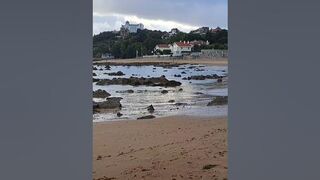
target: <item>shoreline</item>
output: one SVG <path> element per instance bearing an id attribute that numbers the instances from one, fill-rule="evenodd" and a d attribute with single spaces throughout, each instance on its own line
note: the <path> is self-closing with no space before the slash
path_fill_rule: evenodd
<path id="1" fill-rule="evenodd" d="M 191 178 L 196 179 L 217 179 L 222 180 L 227 178 L 227 117 L 210 117 L 188 116 L 171 116 L 142 120 L 131 120 L 111 121 L 97 122 L 93 123 L 93 176 L 94 180 L 111 179 L 187 179 Z"/>
<path id="2" fill-rule="evenodd" d="M 211 59 L 207 58 L 195 59 L 170 59 L 152 58 L 145 58 L 141 59 L 119 59 L 103 60 L 99 60 L 93 61 L 94 64 L 99 65 L 106 65 L 104 64 L 113 65 L 137 65 L 135 66 L 150 65 L 169 64 L 173 65 L 174 64 L 180 65 L 185 64 L 197 64 L 213 66 L 228 66 L 228 58 L 221 58 Z"/>

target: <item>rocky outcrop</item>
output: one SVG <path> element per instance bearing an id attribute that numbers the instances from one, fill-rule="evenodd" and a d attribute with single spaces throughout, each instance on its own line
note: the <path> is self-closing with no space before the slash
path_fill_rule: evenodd
<path id="1" fill-rule="evenodd" d="M 163 94 L 167 94 L 169 92 L 166 90 L 162 90 L 161 93 Z"/>
<path id="2" fill-rule="evenodd" d="M 106 101 L 100 102 L 95 102 L 93 106 L 94 111 L 96 111 L 102 109 L 121 109 L 122 106 L 120 102 L 122 98 L 120 97 L 109 97 L 111 98 L 107 98 Z"/>
<path id="3" fill-rule="evenodd" d="M 118 91 L 115 92 L 117 93 L 134 93 L 134 90 L 129 89 L 131 90 Z"/>
<path id="4" fill-rule="evenodd" d="M 141 85 L 152 86 L 174 87 L 182 85 L 181 84 L 181 83 L 177 81 L 167 79 L 163 76 L 160 77 L 154 77 L 148 78 L 140 77 L 121 78 L 105 79 L 99 80 L 97 83 L 97 85 L 128 85 L 137 86 Z"/>
<path id="5" fill-rule="evenodd" d="M 153 106 L 154 105 L 151 105 L 147 107 L 147 109 L 149 113 L 153 113 L 155 110 Z"/>
<path id="6" fill-rule="evenodd" d="M 182 79 L 184 80 L 200 80 L 211 79 L 215 79 L 222 78 L 222 77 L 216 74 L 212 74 L 214 75 L 198 75 L 192 76 L 185 78 Z"/>
<path id="7" fill-rule="evenodd" d="M 107 75 L 112 76 L 121 76 L 125 75 L 122 71 L 118 71 L 116 72 L 106 73 Z"/>
<path id="8" fill-rule="evenodd" d="M 151 119 L 156 117 L 153 115 L 148 115 L 146 116 L 139 117 L 136 119 Z"/>
<path id="9" fill-rule="evenodd" d="M 221 105 L 225 105 L 228 104 L 228 96 L 216 96 L 212 101 L 207 104 L 207 106 Z"/>
<path id="10" fill-rule="evenodd" d="M 121 117 L 123 114 L 119 112 L 117 113 L 117 117 Z"/>
<path id="11" fill-rule="evenodd" d="M 93 82 L 98 82 L 100 79 L 93 78 Z"/>
<path id="12" fill-rule="evenodd" d="M 104 90 L 99 89 L 93 92 L 93 97 L 96 98 L 105 98 L 110 96 L 111 94 Z"/>

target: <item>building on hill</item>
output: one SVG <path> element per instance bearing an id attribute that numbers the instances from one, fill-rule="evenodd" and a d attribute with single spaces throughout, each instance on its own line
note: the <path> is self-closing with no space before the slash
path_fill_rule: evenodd
<path id="1" fill-rule="evenodd" d="M 135 33 L 139 30 L 138 29 L 142 30 L 144 29 L 144 25 L 140 23 L 138 24 L 130 24 L 129 21 L 125 21 L 127 22 L 123 25 L 122 25 L 121 29 L 124 30 L 128 30 L 129 33 Z"/>
<path id="2" fill-rule="evenodd" d="M 166 53 L 171 53 L 171 50 L 170 45 L 166 44 L 159 44 L 155 46 L 154 51 L 156 54 L 161 53 L 159 52 L 163 53 L 168 54 Z"/>
<path id="3" fill-rule="evenodd" d="M 199 28 L 190 32 L 193 34 L 198 34 L 202 35 L 207 33 L 208 31 L 209 33 L 209 27 L 201 27 Z"/>
<path id="4" fill-rule="evenodd" d="M 209 30 L 211 31 L 209 32 L 216 33 L 222 30 L 220 27 L 217 27 L 217 28 Z"/>
<path id="5" fill-rule="evenodd" d="M 180 32 L 179 29 L 175 28 L 172 28 L 170 32 L 169 31 L 169 36 L 173 36 Z"/>
<path id="6" fill-rule="evenodd" d="M 187 55 L 191 53 L 193 45 L 189 42 L 185 42 L 185 41 L 183 42 L 174 42 L 171 46 L 170 44 L 171 51 L 173 55 L 174 56 L 178 56 Z"/>

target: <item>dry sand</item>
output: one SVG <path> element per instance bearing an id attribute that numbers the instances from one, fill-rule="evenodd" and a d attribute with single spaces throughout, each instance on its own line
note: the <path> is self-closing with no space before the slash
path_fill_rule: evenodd
<path id="1" fill-rule="evenodd" d="M 153 62 L 156 63 L 164 63 L 183 64 L 199 64 L 208 65 L 223 66 L 227 66 L 228 64 L 228 59 L 226 58 L 220 58 L 210 59 L 206 58 L 194 59 L 178 59 L 172 60 L 172 59 L 152 58 L 145 58 L 141 59 L 121 59 L 111 60 L 107 60 L 93 61 L 96 63 L 104 63 L 108 62 L 109 63 L 117 64 L 122 65 L 120 64 L 127 65 L 131 63 L 133 64 L 138 63 L 142 63 L 140 64 Z"/>
<path id="2" fill-rule="evenodd" d="M 228 169 L 227 162 L 227 118 L 194 117 L 188 116 L 173 116 L 147 120 L 134 120 L 93 123 L 93 178 L 97 180 L 116 179 L 167 179 L 171 180 L 186 179 L 213 179 L 222 180 L 227 179 L 227 173 Z"/>

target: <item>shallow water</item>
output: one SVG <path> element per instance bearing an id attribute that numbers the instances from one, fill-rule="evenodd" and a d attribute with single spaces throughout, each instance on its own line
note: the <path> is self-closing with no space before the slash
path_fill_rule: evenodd
<path id="1" fill-rule="evenodd" d="M 152 104 L 155 109 L 154 115 L 158 117 L 174 115 L 188 115 L 211 116 L 226 116 L 227 114 L 228 106 L 206 106 L 208 102 L 210 102 L 214 96 L 228 96 L 228 90 L 226 85 L 221 85 L 212 79 L 206 80 L 182 80 L 183 77 L 188 77 L 194 75 L 210 75 L 214 74 L 221 75 L 227 75 L 228 71 L 227 67 L 223 66 L 211 66 L 189 65 L 181 65 L 178 67 L 167 68 L 150 66 L 111 66 L 111 70 L 107 70 L 102 66 L 94 66 L 98 68 L 97 70 L 92 71 L 98 75 L 93 78 L 102 79 L 109 79 L 123 77 L 127 78 L 132 76 L 137 77 L 159 77 L 163 75 L 170 80 L 175 80 L 181 82 L 183 85 L 176 87 L 161 87 L 141 86 L 119 85 L 113 85 L 99 86 L 93 83 L 93 90 L 102 89 L 111 94 L 111 97 L 122 97 L 121 103 L 123 108 L 119 111 L 124 115 L 121 118 L 117 117 L 115 112 L 98 113 L 93 115 L 94 122 L 127 119 L 132 119 L 151 114 L 147 111 L 147 107 Z M 126 75 L 122 76 L 110 76 L 104 73 L 116 72 L 121 71 Z M 134 90 L 134 93 L 118 93 L 115 91 L 124 91 L 130 89 Z M 176 103 L 187 103 L 187 105 L 181 106 L 173 105 Z M 170 91 L 166 94 L 162 94 L 161 91 L 164 89 Z M 103 99 L 94 98 L 93 101 L 102 101 Z M 180 74 L 182 77 L 174 77 L 175 74 Z M 168 100 L 175 100 L 175 103 L 169 103 Z M 196 68 L 188 69 L 191 66 L 195 66 Z M 196 71 L 197 68 L 203 71 Z M 181 74 L 183 70 L 186 74 Z M 178 91 L 181 87 L 183 91 Z M 104 70 L 99 70 L 101 67 Z"/>

